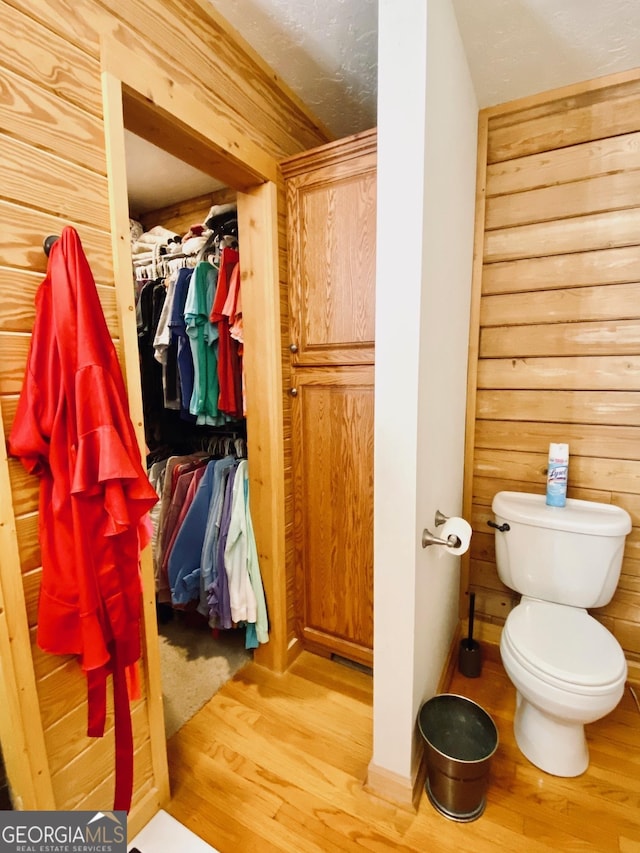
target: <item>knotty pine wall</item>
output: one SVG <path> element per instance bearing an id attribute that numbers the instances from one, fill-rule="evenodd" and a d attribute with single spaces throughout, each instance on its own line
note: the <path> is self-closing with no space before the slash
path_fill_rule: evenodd
<path id="1" fill-rule="evenodd" d="M 630 662 L 640 659 L 640 74 L 633 72 L 485 110 L 480 116 L 475 292 L 475 320 L 472 324 L 466 495 L 465 504 L 474 525 L 468 578 L 481 619 L 501 623 L 518 598 L 497 578 L 493 533 L 487 526 L 494 494 L 502 489 L 545 494 L 548 446 L 551 441 L 570 443 L 568 496 L 617 504 L 628 510 L 634 527 L 627 540 L 621 579 L 611 604 L 593 613 L 618 638 Z"/>
<path id="2" fill-rule="evenodd" d="M 0 30 L 0 213 L 2 224 L 0 278 L 0 433 L 9 434 L 23 377 L 33 319 L 33 299 L 46 267 L 42 238 L 70 223 L 78 230 L 96 278 L 108 323 L 114 337 L 119 327 L 114 290 L 102 100 L 100 54 L 101 38 L 105 35 L 145 58 L 217 112 L 276 161 L 328 141 L 328 134 L 281 85 L 273 73 L 202 0 L 184 0 L 179 5 L 168 0 L 15 0 L 0 3 L 3 24 Z M 14 741 L 10 749 L 14 770 L 27 755 L 37 771 L 23 777 L 24 806 L 35 808 L 78 809 L 111 808 L 113 739 L 89 740 L 83 734 L 86 724 L 85 683 L 74 660 L 45 655 L 35 647 L 36 611 L 41 569 L 37 532 L 38 485 L 16 461 L 1 456 L 0 461 L 0 629 L 0 652 L 9 672 L 9 651 L 28 630 L 32 645 L 20 643 L 22 665 L 14 677 L 29 687 L 35 679 L 37 703 L 31 710 L 32 743 Z M 155 783 L 145 697 L 133 709 L 136 751 L 134 809 L 151 793 Z M 280 187 L 279 222 L 282 327 L 287 321 L 285 212 L 284 193 Z M 1 696 L 0 722 L 5 709 L 16 706 L 16 696 Z M 289 435 L 289 398 L 285 398 L 285 435 Z M 285 448 L 287 479 L 290 483 L 290 452 Z"/>

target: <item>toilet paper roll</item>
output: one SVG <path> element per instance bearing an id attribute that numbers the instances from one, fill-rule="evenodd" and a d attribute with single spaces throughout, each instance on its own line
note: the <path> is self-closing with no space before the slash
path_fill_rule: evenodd
<path id="1" fill-rule="evenodd" d="M 456 536 L 460 541 L 459 547 L 445 546 L 446 550 L 459 556 L 465 553 L 469 548 L 472 531 L 470 524 L 464 519 L 460 517 L 450 517 L 444 524 L 439 535 L 446 540 L 452 535 Z"/>

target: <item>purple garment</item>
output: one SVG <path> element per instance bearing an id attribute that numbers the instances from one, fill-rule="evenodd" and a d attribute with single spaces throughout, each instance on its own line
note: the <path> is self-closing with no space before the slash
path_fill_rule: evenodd
<path id="1" fill-rule="evenodd" d="M 223 471 L 237 464 L 237 460 L 232 456 L 227 456 L 215 462 L 214 469 L 214 478 L 210 505 L 201 558 L 200 601 L 197 610 L 203 615 L 209 617 L 210 609 L 207 594 L 209 589 L 216 579 L 218 572 L 218 543 L 224 498 L 224 488 L 226 480 L 223 480 Z"/>
<path id="2" fill-rule="evenodd" d="M 233 484 L 237 468 L 233 467 L 222 472 L 223 479 L 226 478 L 224 498 L 218 543 L 218 555 L 217 560 L 218 572 L 217 577 L 209 588 L 209 594 L 208 599 L 210 607 L 210 617 L 215 620 L 218 627 L 225 629 L 233 628 L 228 584 L 228 580 L 224 563 L 224 555 L 231 515 Z"/>
<path id="3" fill-rule="evenodd" d="M 181 395 L 181 417 L 194 423 L 195 417 L 189 413 L 189 404 L 193 392 L 194 382 L 194 369 L 193 358 L 184 316 L 184 309 L 193 269 L 184 268 L 179 271 L 175 286 L 173 303 L 168 325 L 171 330 L 172 340 L 177 340 L 177 362 Z"/>

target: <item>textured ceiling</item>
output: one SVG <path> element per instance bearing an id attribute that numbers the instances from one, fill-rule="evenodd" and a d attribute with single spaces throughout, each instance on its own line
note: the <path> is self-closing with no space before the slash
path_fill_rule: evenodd
<path id="1" fill-rule="evenodd" d="M 487 106 L 640 65 L 640 0 L 452 0 L 480 107 Z M 209 0 L 215 11 L 226 19 L 337 139 L 376 126 L 378 0 Z M 178 187 L 185 175 L 181 164 L 171 160 L 162 168 L 163 180 L 155 189 L 167 188 L 166 198 L 145 199 L 142 208 L 135 203 L 137 193 L 149 190 L 149 181 L 137 178 L 144 173 L 141 165 L 138 169 L 127 151 L 132 209 L 150 209 L 178 201 L 168 176 L 175 174 Z M 379 0 L 391 8 L 393 2 L 423 2 L 427 0 Z"/>
<path id="2" fill-rule="evenodd" d="M 509 100 L 600 76 L 640 66 L 640 0 L 452 0 L 480 107 L 502 103 Z"/>
<path id="3" fill-rule="evenodd" d="M 377 14 L 378 0 L 208 0 L 214 7 L 243 37 L 303 101 L 314 115 L 338 138 L 375 126 L 377 89 Z"/>

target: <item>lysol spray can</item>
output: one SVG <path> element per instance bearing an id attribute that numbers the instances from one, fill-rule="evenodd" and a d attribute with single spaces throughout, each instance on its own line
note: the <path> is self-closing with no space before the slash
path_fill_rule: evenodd
<path id="1" fill-rule="evenodd" d="M 564 507 L 566 504 L 566 498 L 568 475 L 569 453 L 569 445 L 564 443 L 550 443 L 549 450 L 546 495 L 546 504 L 550 506 L 559 507 Z"/>

